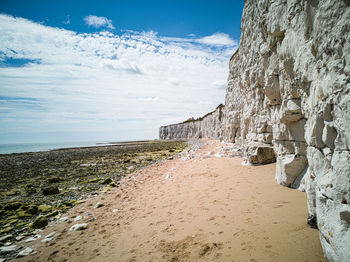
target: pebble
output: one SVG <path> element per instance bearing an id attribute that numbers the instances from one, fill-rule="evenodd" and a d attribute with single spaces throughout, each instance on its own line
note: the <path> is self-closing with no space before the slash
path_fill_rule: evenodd
<path id="1" fill-rule="evenodd" d="M 9 235 L 6 235 L 0 238 L 0 242 L 3 242 L 7 240 L 12 238 L 14 236 L 11 234 L 7 234 Z"/>
<path id="2" fill-rule="evenodd" d="M 13 245 L 11 246 L 6 246 L 0 247 L 0 254 L 5 254 L 11 252 L 16 251 L 20 248 L 16 246 L 18 245 Z"/>
<path id="3" fill-rule="evenodd" d="M 168 179 L 170 175 L 168 174 L 166 174 L 165 177 L 165 179 Z"/>
<path id="4" fill-rule="evenodd" d="M 33 234 L 38 234 L 42 232 L 44 230 L 40 229 L 37 229 L 33 231 Z"/>
<path id="5" fill-rule="evenodd" d="M 12 242 L 7 242 L 3 245 L 5 246 L 9 246 L 12 245 Z"/>
<path id="6" fill-rule="evenodd" d="M 45 236 L 45 238 L 49 238 L 53 237 L 56 233 L 57 232 L 53 232 Z"/>
<path id="7" fill-rule="evenodd" d="M 82 219 L 82 216 L 76 216 L 78 217 L 74 218 L 74 221 L 78 221 Z"/>
<path id="8" fill-rule="evenodd" d="M 66 217 L 63 217 L 59 219 L 62 221 L 66 221 L 70 218 Z"/>
<path id="9" fill-rule="evenodd" d="M 101 202 L 99 202 L 93 207 L 95 208 L 99 208 L 105 205 Z"/>
<path id="10" fill-rule="evenodd" d="M 120 210 L 116 209 L 113 209 L 112 212 L 114 213 L 116 213 Z"/>
<path id="11" fill-rule="evenodd" d="M 24 241 L 26 243 L 34 241 L 40 238 L 42 236 L 38 234 L 34 235 L 36 236 L 30 237 Z"/>
<path id="12" fill-rule="evenodd" d="M 74 231 L 83 230 L 87 229 L 88 225 L 87 223 L 83 223 L 81 224 L 76 224 L 70 227 L 69 231 Z"/>
<path id="13" fill-rule="evenodd" d="M 22 240 L 22 239 L 26 237 L 22 235 L 20 235 L 16 237 L 15 240 L 18 241 Z"/>
<path id="14" fill-rule="evenodd" d="M 52 238 L 48 237 L 50 238 L 45 238 L 40 242 L 45 243 L 52 241 L 54 239 L 51 237 Z"/>
<path id="15" fill-rule="evenodd" d="M 17 256 L 20 257 L 26 256 L 32 253 L 33 253 L 34 250 L 29 247 L 26 247 L 25 249 L 19 252 Z"/>

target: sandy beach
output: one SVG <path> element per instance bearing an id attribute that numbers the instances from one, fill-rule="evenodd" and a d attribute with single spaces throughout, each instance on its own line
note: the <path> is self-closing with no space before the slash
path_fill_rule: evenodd
<path id="1" fill-rule="evenodd" d="M 307 216 L 306 197 L 305 193 L 278 185 L 274 180 L 275 164 L 260 166 L 242 166 L 242 158 L 222 155 L 225 145 L 217 141 L 207 141 L 192 159 L 177 158 L 159 163 L 127 176 L 123 180 L 122 186 L 100 195 L 72 208 L 64 216 L 68 217 L 67 221 L 59 220 L 50 224 L 44 231 L 40 232 L 41 238 L 35 241 L 21 244 L 36 250 L 36 254 L 17 259 L 16 261 L 233 261 L 237 262 L 244 261 L 325 261 L 318 236 L 318 231 L 309 227 L 306 222 Z M 87 223 L 87 229 L 79 231 L 68 231 L 72 225 Z M 41 242 L 45 236 L 55 231 L 54 239 L 46 243 Z M 100 208 L 93 208 L 99 202 L 104 203 Z M 73 220 L 78 216 L 83 217 L 78 221 Z"/>

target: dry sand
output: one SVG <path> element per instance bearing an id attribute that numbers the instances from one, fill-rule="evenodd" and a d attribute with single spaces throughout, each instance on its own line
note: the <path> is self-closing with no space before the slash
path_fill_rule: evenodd
<path id="1" fill-rule="evenodd" d="M 55 240 L 44 244 L 39 240 L 26 244 L 37 250 L 37 254 L 21 258 L 20 261 L 237 261 L 318 261 L 325 261 L 318 237 L 318 231 L 309 227 L 306 222 L 307 217 L 306 198 L 305 193 L 278 185 L 274 180 L 275 164 L 260 166 L 242 166 L 242 159 L 233 157 L 198 157 L 185 161 L 180 159 L 170 160 L 145 169 L 125 179 L 129 184 L 92 199 L 70 210 L 68 214 L 70 221 L 53 223 L 42 232 L 42 236 L 52 232 L 57 232 Z M 200 150 L 202 156 L 209 152 L 218 152 L 224 145 L 217 142 L 210 142 Z M 69 228 L 74 224 L 88 222 L 88 229 L 83 231 L 69 232 Z M 94 210 L 93 206 L 100 201 L 104 203 L 103 207 Z M 80 222 L 74 222 L 72 218 L 79 215 L 84 216 Z M 114 208 L 120 211 L 113 213 Z M 96 220 L 90 222 L 91 217 Z"/>

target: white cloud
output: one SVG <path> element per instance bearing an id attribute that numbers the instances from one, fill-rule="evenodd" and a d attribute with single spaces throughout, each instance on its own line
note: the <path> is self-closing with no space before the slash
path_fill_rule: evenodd
<path id="1" fill-rule="evenodd" d="M 224 33 L 215 33 L 215 34 L 201 38 L 197 39 L 198 42 L 204 44 L 212 45 L 225 46 L 237 46 L 237 42 L 232 39 L 231 39 L 229 35 Z"/>
<path id="2" fill-rule="evenodd" d="M 99 17 L 94 15 L 90 15 L 85 17 L 84 18 L 85 23 L 89 26 L 96 27 L 94 28 L 106 27 L 110 29 L 114 29 L 115 28 L 112 23 L 112 20 L 108 19 L 105 17 Z"/>
<path id="3" fill-rule="evenodd" d="M 219 89 L 223 89 L 226 90 L 227 82 L 226 80 L 219 80 L 212 82 L 211 85 L 212 86 L 215 88 Z"/>
<path id="4" fill-rule="evenodd" d="M 0 60 L 15 59 L 22 59 L 35 62 L 29 63 L 21 67 L 7 67 L 3 63 L 0 67 L 0 107 L 5 109 L 0 112 L 0 142 L 18 141 L 18 139 L 37 140 L 94 140 L 119 140 L 157 138 L 159 126 L 179 122 L 192 116 L 198 117 L 214 109 L 219 103 L 224 103 L 225 91 L 222 87 L 227 78 L 229 58 L 237 47 L 234 43 L 226 46 L 203 44 L 190 38 L 181 40 L 163 37 L 154 32 L 140 32 L 126 31 L 120 36 L 107 31 L 90 34 L 79 34 L 75 32 L 46 26 L 22 18 L 0 15 Z M 22 98 L 9 101 L 2 97 Z"/>

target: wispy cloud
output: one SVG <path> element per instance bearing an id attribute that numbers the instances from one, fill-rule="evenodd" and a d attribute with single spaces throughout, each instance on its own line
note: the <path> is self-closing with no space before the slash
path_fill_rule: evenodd
<path id="1" fill-rule="evenodd" d="M 212 45 L 225 46 L 232 46 L 236 45 L 237 47 L 237 42 L 230 38 L 230 36 L 224 33 L 215 33 L 215 34 L 201 38 L 197 39 L 198 42 L 204 44 Z"/>
<path id="2" fill-rule="evenodd" d="M 3 61 L 21 59 L 25 61 L 41 61 L 36 63 L 27 63 L 20 67 L 0 66 L 1 98 L 1 108 L 8 108 L 0 116 L 0 140 L 9 140 L 15 134 L 19 137 L 30 136 L 50 140 L 49 136 L 66 135 L 69 139 L 90 140 L 153 138 L 157 137 L 159 126 L 180 121 L 192 116 L 197 117 L 211 110 L 224 101 L 225 92 L 223 86 L 227 77 L 229 58 L 237 47 L 234 40 L 231 45 L 203 44 L 197 41 L 198 37 L 175 39 L 160 36 L 155 32 L 140 32 L 126 31 L 121 36 L 106 31 L 90 34 L 79 34 L 75 32 L 46 26 L 21 18 L 4 15 L 0 15 L 0 57 Z M 27 98 L 26 105 L 16 102 L 15 98 Z M 36 103 L 35 107 L 29 106 L 30 102 Z M 32 101 L 28 98 L 37 99 Z"/>
<path id="3" fill-rule="evenodd" d="M 84 20 L 87 25 L 93 27 L 98 28 L 102 27 L 106 27 L 110 29 L 115 29 L 115 28 L 112 23 L 112 20 L 109 19 L 105 17 L 99 17 L 94 15 L 90 15 L 85 17 L 84 16 Z"/>

